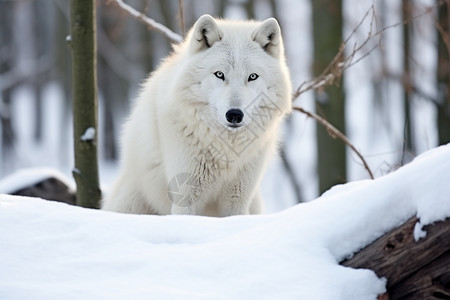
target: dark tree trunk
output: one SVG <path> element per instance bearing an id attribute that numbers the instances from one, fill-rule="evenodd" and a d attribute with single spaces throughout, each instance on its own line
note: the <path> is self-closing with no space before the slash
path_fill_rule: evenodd
<path id="1" fill-rule="evenodd" d="M 411 40 L 412 36 L 411 31 L 411 22 L 405 22 L 403 26 L 403 30 L 404 58 L 403 62 L 404 72 L 403 78 L 404 92 L 404 114 L 405 118 L 404 125 L 403 158 L 401 163 L 404 164 L 410 162 L 414 156 L 415 151 L 414 150 L 412 138 L 411 109 L 411 103 L 412 99 L 413 89 L 411 78 L 410 66 L 411 54 Z M 403 20 L 410 20 L 412 8 L 413 3 L 409 0 L 402 0 Z"/>
<path id="2" fill-rule="evenodd" d="M 70 0 L 70 7 L 71 33 L 72 67 L 72 90 L 73 102 L 74 124 L 75 167 L 73 174 L 77 184 L 77 204 L 84 207 L 97 208 L 101 195 L 99 184 L 97 150 L 97 85 L 96 62 L 96 7 L 95 1 L 84 1 Z"/>
<path id="3" fill-rule="evenodd" d="M 322 0 L 312 1 L 313 11 L 314 55 L 314 74 L 319 75 L 333 59 L 342 43 L 342 1 Z M 340 141 L 331 137 L 325 128 L 318 126 L 317 131 L 318 155 L 319 193 L 322 193 L 334 185 L 346 182 L 346 153 L 345 144 Z M 338 83 L 338 86 L 330 86 L 315 92 L 317 113 L 326 119 L 343 133 L 345 133 L 344 100 L 344 93 L 341 79 Z"/>
<path id="4" fill-rule="evenodd" d="M 450 38 L 449 34 L 450 24 L 450 19 L 448 13 L 450 6 L 450 2 L 449 1 L 439 6 L 439 23 L 440 31 L 438 35 L 438 65 L 437 76 L 439 92 L 438 119 L 439 145 L 450 143 L 450 60 Z M 448 42 L 446 43 L 444 39 Z"/>

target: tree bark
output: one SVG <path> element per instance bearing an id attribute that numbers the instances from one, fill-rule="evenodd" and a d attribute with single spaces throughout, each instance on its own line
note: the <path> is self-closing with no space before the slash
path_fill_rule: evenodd
<path id="1" fill-rule="evenodd" d="M 386 234 L 356 254 L 352 258 L 341 263 L 343 265 L 355 268 L 372 269 L 378 276 L 387 278 L 387 288 L 390 299 L 450 299 L 450 217 L 444 221 L 425 226 L 426 236 L 415 242 L 414 237 L 414 229 L 418 219 L 414 217 Z"/>
<path id="2" fill-rule="evenodd" d="M 404 92 L 404 114 L 405 118 L 404 125 L 404 140 L 402 165 L 410 162 L 413 158 L 415 152 L 414 149 L 412 130 L 411 110 L 412 94 L 413 90 L 410 65 L 411 59 L 411 40 L 413 37 L 411 31 L 411 23 L 406 21 L 403 25 L 403 42 L 404 58 L 403 56 L 404 80 L 403 86 Z M 402 0 L 402 4 L 403 20 L 410 20 L 412 16 L 413 2 L 409 0 Z"/>
<path id="3" fill-rule="evenodd" d="M 70 0 L 71 37 L 70 41 L 72 56 L 72 86 L 73 108 L 75 164 L 73 173 L 77 186 L 77 205 L 85 207 L 97 208 L 101 195 L 99 184 L 97 149 L 97 85 L 96 62 L 96 10 L 95 1 L 86 1 Z"/>
<path id="4" fill-rule="evenodd" d="M 322 0 L 312 1 L 313 13 L 314 55 L 314 73 L 317 77 L 322 72 L 334 58 L 340 47 L 342 42 L 342 1 Z M 326 129 L 318 125 L 317 132 L 318 155 L 319 191 L 320 194 L 327 190 L 334 185 L 346 182 L 346 153 L 345 144 L 338 140 L 331 138 Z M 317 114 L 320 115 L 332 124 L 345 134 L 344 102 L 344 92 L 342 86 L 342 77 L 337 86 L 330 86 L 315 92 Z"/>
<path id="5" fill-rule="evenodd" d="M 449 32 L 450 26 L 450 19 L 448 12 L 450 4 L 447 0 L 447 2 L 439 6 L 438 40 L 438 63 L 437 76 L 439 92 L 438 117 L 438 121 L 439 145 L 450 143 L 450 40 Z"/>

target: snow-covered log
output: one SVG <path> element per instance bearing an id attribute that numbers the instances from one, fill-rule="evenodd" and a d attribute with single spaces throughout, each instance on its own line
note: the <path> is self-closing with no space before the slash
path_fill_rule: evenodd
<path id="1" fill-rule="evenodd" d="M 448 299 L 450 191 L 450 144 L 424 153 L 409 164 L 381 178 L 351 183 L 335 187 L 314 201 L 301 204 L 275 214 L 213 218 L 194 216 L 162 216 L 122 214 L 67 205 L 38 199 L 5 195 L 0 195 L 0 299 L 285 299 L 334 299 L 351 300 L 400 299 Z M 370 265 L 355 264 L 348 268 L 349 261 L 358 261 L 358 252 L 381 237 L 379 249 L 365 256 Z M 343 265 L 338 263 L 348 257 L 354 257 Z M 391 268 L 394 276 L 384 272 Z M 427 289 L 430 282 L 437 288 Z M 384 262 L 383 255 L 391 259 Z"/>
<path id="2" fill-rule="evenodd" d="M 422 231 L 417 228 L 418 219 L 414 216 L 402 225 L 392 230 L 359 252 L 352 258 L 343 262 L 343 265 L 355 268 L 372 269 L 378 276 L 387 278 L 387 288 L 390 300 L 397 299 L 450 299 L 450 218 L 424 227 L 427 236 L 421 237 Z"/>
<path id="3" fill-rule="evenodd" d="M 49 168 L 29 168 L 27 169 L 22 169 L 4 178 L 0 182 L 0 194 L 6 194 L 22 196 L 35 197 L 50 200 L 62 202 L 73 205 L 76 205 L 75 193 L 76 187 L 73 181 L 57 170 Z"/>

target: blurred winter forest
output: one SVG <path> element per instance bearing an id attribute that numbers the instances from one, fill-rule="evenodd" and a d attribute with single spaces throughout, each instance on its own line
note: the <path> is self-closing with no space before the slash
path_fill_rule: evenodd
<path id="1" fill-rule="evenodd" d="M 245 0 L 206 1 L 202 0 L 126 0 L 127 4 L 181 35 L 203 14 L 234 19 L 256 19 L 277 18 L 282 29 L 294 90 L 301 92 L 293 104 L 323 117 L 345 134 L 364 158 L 375 177 L 391 172 L 425 150 L 450 142 L 450 75 L 449 1 L 427 0 Z M 65 39 L 69 34 L 69 0 L 0 0 L 0 179 L 21 168 L 43 166 L 55 168 L 69 175 L 73 166 L 70 61 L 70 50 Z M 107 186 L 115 177 L 119 152 L 118 138 L 125 118 L 143 80 L 171 50 L 170 41 L 160 33 L 151 30 L 125 12 L 112 0 L 97 0 L 97 11 L 100 181 Z M 370 178 L 359 157 L 340 140 L 330 136 L 325 128 L 303 113 L 294 111 L 284 126 L 280 157 L 271 164 L 263 181 L 262 189 L 271 212 L 298 202 L 311 200 L 334 184 Z"/>

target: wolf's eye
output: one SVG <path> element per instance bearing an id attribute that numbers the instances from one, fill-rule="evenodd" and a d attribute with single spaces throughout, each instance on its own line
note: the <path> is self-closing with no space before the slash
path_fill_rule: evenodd
<path id="1" fill-rule="evenodd" d="M 249 75 L 248 80 L 248 81 L 252 81 L 256 80 L 259 76 L 258 74 L 254 73 L 253 73 Z"/>
<path id="2" fill-rule="evenodd" d="M 216 77 L 222 80 L 226 80 L 225 79 L 223 72 L 219 71 L 216 71 L 214 74 Z"/>

